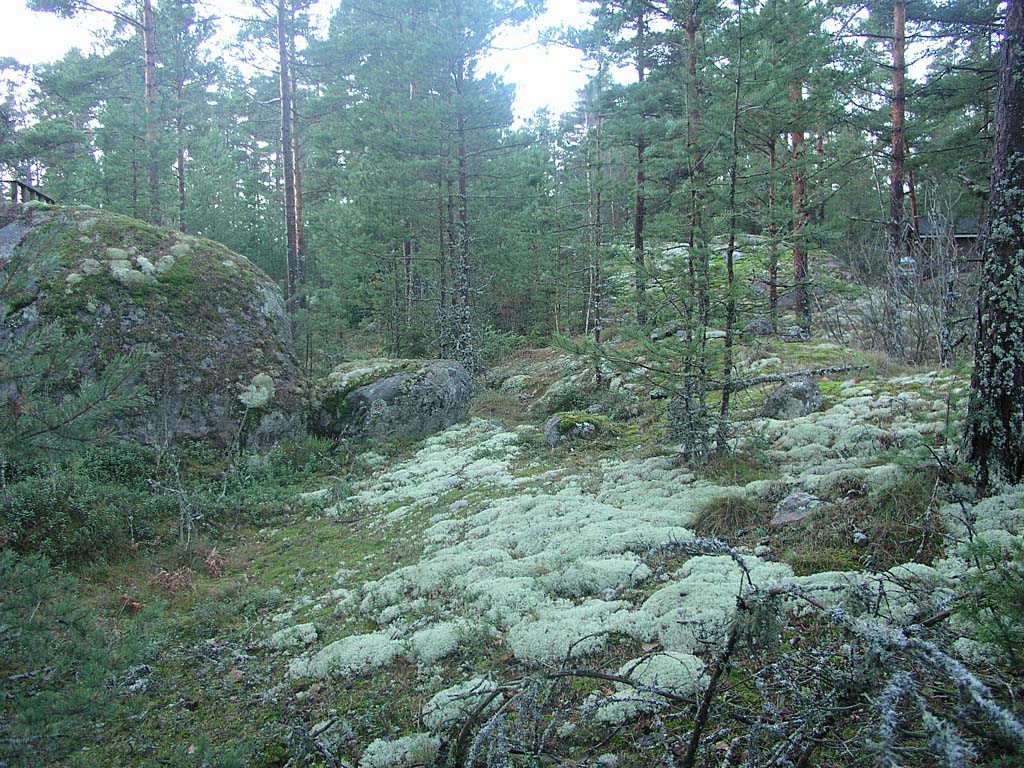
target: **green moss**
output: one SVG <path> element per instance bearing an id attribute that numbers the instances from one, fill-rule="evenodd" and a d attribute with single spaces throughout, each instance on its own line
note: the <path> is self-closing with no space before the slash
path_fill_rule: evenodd
<path id="1" fill-rule="evenodd" d="M 606 433 L 614 426 L 608 417 L 600 414 L 591 414 L 583 412 L 571 412 L 559 414 L 559 432 L 565 435 L 575 427 L 584 424 L 589 424 L 593 426 L 598 434 Z"/>

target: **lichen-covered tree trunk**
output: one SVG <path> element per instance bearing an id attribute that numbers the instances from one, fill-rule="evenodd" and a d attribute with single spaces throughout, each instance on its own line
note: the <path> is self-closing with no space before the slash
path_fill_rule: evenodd
<path id="1" fill-rule="evenodd" d="M 969 460 L 974 464 L 978 487 L 987 491 L 1003 483 L 1018 483 L 1024 476 L 1024 51 L 1024 0 L 1010 0 L 1000 69 L 998 102 L 996 107 L 992 177 L 990 186 L 988 218 L 981 234 L 982 282 L 978 305 L 978 323 L 968 429 Z"/>
<path id="2" fill-rule="evenodd" d="M 480 364 L 473 334 L 471 297 L 471 277 L 472 269 L 469 221 L 469 207 L 466 124 L 467 120 L 465 86 L 467 61 L 461 54 L 455 64 L 454 78 L 456 102 L 456 129 L 455 133 L 457 169 L 457 227 L 456 231 L 457 245 L 457 301 L 454 340 L 454 357 L 471 371 L 476 370 Z M 455 16 L 461 26 L 461 3 L 455 3 Z"/>

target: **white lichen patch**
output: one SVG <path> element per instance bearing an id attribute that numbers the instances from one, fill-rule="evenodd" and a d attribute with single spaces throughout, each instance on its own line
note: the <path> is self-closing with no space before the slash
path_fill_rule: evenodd
<path id="1" fill-rule="evenodd" d="M 387 632 L 379 632 L 369 634 L 352 636 L 333 642 L 311 656 L 301 656 L 293 659 L 288 669 L 289 676 L 295 678 L 319 678 L 357 674 L 363 674 L 388 665 L 402 654 L 404 646 Z"/>
<path id="2" fill-rule="evenodd" d="M 643 603 L 642 610 L 631 617 L 635 627 L 630 633 L 642 639 L 657 639 L 666 650 L 690 653 L 707 650 L 723 644 L 736 611 L 737 598 L 755 586 L 761 588 L 789 580 L 794 575 L 788 565 L 764 561 L 751 555 L 743 558 L 745 570 L 731 557 L 723 555 L 704 555 L 689 559 L 677 573 L 675 580 L 655 592 Z"/>
<path id="3" fill-rule="evenodd" d="M 485 717 L 500 706 L 500 697 L 491 697 L 498 688 L 497 684 L 484 678 L 477 677 L 441 691 L 432 697 L 423 708 L 422 719 L 427 728 L 434 733 L 443 733 L 454 727 L 462 724 L 490 698 L 490 706 L 485 706 L 481 714 Z"/>
<path id="4" fill-rule="evenodd" d="M 517 658 L 525 663 L 538 665 L 553 664 L 595 653 L 603 649 L 607 643 L 609 634 L 617 629 L 624 618 L 621 614 L 631 605 L 625 601 L 613 601 L 591 600 L 577 606 L 565 601 L 553 602 L 539 609 L 535 618 L 525 619 L 511 628 L 507 635 L 508 645 Z"/>
<path id="5" fill-rule="evenodd" d="M 634 720 L 643 715 L 658 711 L 669 705 L 669 699 L 658 691 L 676 696 L 691 697 L 707 686 L 708 680 L 703 662 L 691 654 L 672 652 L 664 652 L 631 660 L 622 665 L 617 672 L 618 676 L 629 678 L 637 684 L 615 683 L 616 692 L 608 697 L 593 699 L 588 705 L 594 712 L 594 719 L 598 722 L 613 725 L 617 725 Z"/>
<path id="6" fill-rule="evenodd" d="M 170 247 L 169 252 L 172 259 L 182 259 L 191 256 L 192 252 L 192 248 L 188 243 L 179 241 Z"/>
<path id="7" fill-rule="evenodd" d="M 442 621 L 415 632 L 409 639 L 409 656 L 411 660 L 420 664 L 429 665 L 455 653 L 462 645 L 479 637 L 479 628 L 467 619 L 459 619 L 452 621 Z"/>
<path id="8" fill-rule="evenodd" d="M 310 645 L 316 641 L 318 634 L 314 623 L 304 623 L 280 629 L 264 641 L 263 646 L 273 649 L 280 649 Z"/>
<path id="9" fill-rule="evenodd" d="M 440 496 L 456 488 L 465 490 L 477 486 L 502 486 L 511 485 L 510 461 L 519 453 L 518 436 L 491 422 L 477 419 L 453 427 L 424 441 L 423 446 L 412 459 L 400 463 L 363 487 L 351 500 L 365 506 L 380 506 L 399 503 L 415 506 L 436 501 Z"/>
<path id="10" fill-rule="evenodd" d="M 414 733 L 395 740 L 376 739 L 368 745 L 358 764 L 358 768 L 409 768 L 431 764 L 436 755 L 440 742 L 438 738 L 426 733 Z"/>
<path id="11" fill-rule="evenodd" d="M 254 376 L 252 380 L 238 396 L 242 404 L 251 409 L 264 408 L 273 400 L 276 391 L 272 377 L 265 373 L 260 373 Z"/>

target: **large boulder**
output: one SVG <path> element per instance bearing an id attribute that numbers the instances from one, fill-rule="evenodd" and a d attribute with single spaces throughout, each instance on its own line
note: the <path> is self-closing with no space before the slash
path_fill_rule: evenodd
<path id="1" fill-rule="evenodd" d="M 417 439 L 444 429 L 468 416 L 470 402 L 477 392 L 477 386 L 467 369 L 458 362 L 443 360 L 423 361 L 378 359 L 347 363 L 338 367 L 318 386 L 311 421 L 311 429 L 322 435 L 358 438 L 394 438 Z"/>
<path id="2" fill-rule="evenodd" d="M 86 207 L 32 205 L 0 207 L 0 248 L 12 262 L 32 266 L 39 274 L 13 310 L 0 317 L 0 334 L 17 335 L 40 323 L 59 320 L 67 330 L 84 332 L 88 339 L 82 376 L 93 377 L 115 356 L 146 347 L 152 356 L 141 376 L 151 402 L 122 427 L 135 439 L 159 442 L 181 435 L 226 443 L 238 440 L 265 442 L 303 429 L 302 375 L 292 355 L 290 323 L 279 286 L 254 264 L 218 243 L 146 224 L 137 220 Z"/>
<path id="3" fill-rule="evenodd" d="M 823 396 L 817 384 L 811 378 L 800 378 L 784 383 L 771 393 L 763 406 L 762 413 L 764 417 L 780 420 L 788 420 L 808 415 L 820 409 L 823 403 Z"/>

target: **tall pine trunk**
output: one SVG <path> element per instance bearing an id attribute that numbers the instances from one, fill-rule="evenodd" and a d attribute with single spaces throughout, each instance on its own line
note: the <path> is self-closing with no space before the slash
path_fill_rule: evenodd
<path id="1" fill-rule="evenodd" d="M 160 200 L 159 158 L 157 148 L 157 107 L 155 33 L 152 0 L 143 0 L 143 16 L 141 28 L 144 48 L 144 86 L 145 98 L 144 102 L 146 121 L 146 141 L 148 156 L 149 213 L 150 222 L 158 224 L 162 223 Z"/>
<path id="2" fill-rule="evenodd" d="M 299 305 L 304 308 L 306 304 L 305 286 L 307 278 L 306 249 L 305 231 L 303 221 L 303 189 L 302 184 L 301 139 L 299 131 L 299 115 L 297 99 L 298 85 L 298 72 L 294 28 L 294 8 L 291 8 L 288 40 L 289 54 L 289 68 L 291 99 L 291 122 L 293 165 L 295 234 L 296 268 L 296 288 L 299 294 Z"/>
<path id="3" fill-rule="evenodd" d="M 292 127 L 292 83 L 290 74 L 288 41 L 289 37 L 289 20 L 290 16 L 286 0 L 278 0 L 278 36 L 281 145 L 282 153 L 284 182 L 284 208 L 286 231 L 286 277 L 285 296 L 289 313 L 294 311 L 297 291 L 298 267 L 296 240 L 294 157 L 293 152 Z"/>
<path id="4" fill-rule="evenodd" d="M 809 271 L 808 264 L 808 256 L 804 242 L 803 230 L 807 222 L 806 195 L 807 176 L 804 161 L 804 150 L 805 138 L 802 123 L 801 107 L 803 100 L 803 84 L 801 80 L 793 80 L 790 84 L 790 99 L 793 105 L 794 113 L 793 124 L 790 137 L 793 168 L 791 176 L 792 201 L 793 274 L 795 297 L 795 307 L 799 325 L 810 334 L 811 327 L 811 314 L 807 283 Z"/>
<path id="5" fill-rule="evenodd" d="M 457 215 L 456 233 L 457 243 L 457 302 L 455 322 L 454 356 L 470 370 L 476 370 L 479 361 L 473 334 L 471 303 L 471 254 L 470 241 L 466 122 L 467 122 L 465 85 L 466 71 L 466 59 L 461 51 L 455 65 L 454 79 L 456 106 L 456 125 L 457 197 L 456 201 Z M 462 11 L 461 2 L 456 2 L 455 9 L 456 23 L 461 31 L 462 25 Z"/>
<path id="6" fill-rule="evenodd" d="M 779 265 L 778 242 L 778 228 L 776 216 L 777 198 L 776 172 L 777 168 L 777 136 L 773 133 L 769 141 L 768 151 L 769 155 L 768 201 L 769 261 L 769 317 L 773 333 L 778 330 L 778 269 Z"/>
<path id="7" fill-rule="evenodd" d="M 734 265 L 737 223 L 736 193 L 739 156 L 739 146 L 738 141 L 743 58 L 742 15 L 742 2 L 737 9 L 737 45 L 736 70 L 731 127 L 731 149 L 729 169 L 728 208 L 728 237 L 726 255 L 727 287 L 722 381 L 723 385 L 717 433 L 717 451 L 724 453 L 728 447 L 728 418 L 730 405 L 733 370 L 733 346 L 736 317 L 736 283 Z"/>
<path id="8" fill-rule="evenodd" d="M 993 145 L 993 165 L 987 219 L 981 235 L 982 282 L 978 305 L 978 324 L 968 428 L 969 459 L 975 466 L 977 486 L 988 492 L 1002 483 L 1018 483 L 1024 476 L 1024 306 L 1024 144 L 1024 0 L 1010 0 L 1000 70 Z"/>
<path id="9" fill-rule="evenodd" d="M 905 355 L 902 321 L 902 270 L 906 247 L 904 232 L 905 86 L 905 34 L 906 12 L 905 0 L 896 0 L 894 7 L 893 44 L 892 148 L 891 163 L 889 219 L 887 227 L 887 282 L 883 324 L 886 351 L 896 359 L 902 359 Z"/>
<path id="10" fill-rule="evenodd" d="M 637 139 L 636 154 L 635 195 L 633 225 L 633 241 L 635 276 L 636 306 L 636 318 L 638 326 L 642 328 L 647 324 L 646 293 L 646 269 L 644 247 L 644 232 L 646 209 L 644 156 L 646 145 L 644 125 L 645 115 L 640 113 L 640 135 Z M 645 46 L 646 26 L 645 11 L 641 9 L 638 13 L 636 21 L 637 27 L 637 51 L 636 66 L 638 81 L 642 89 L 645 80 L 647 64 Z"/>

